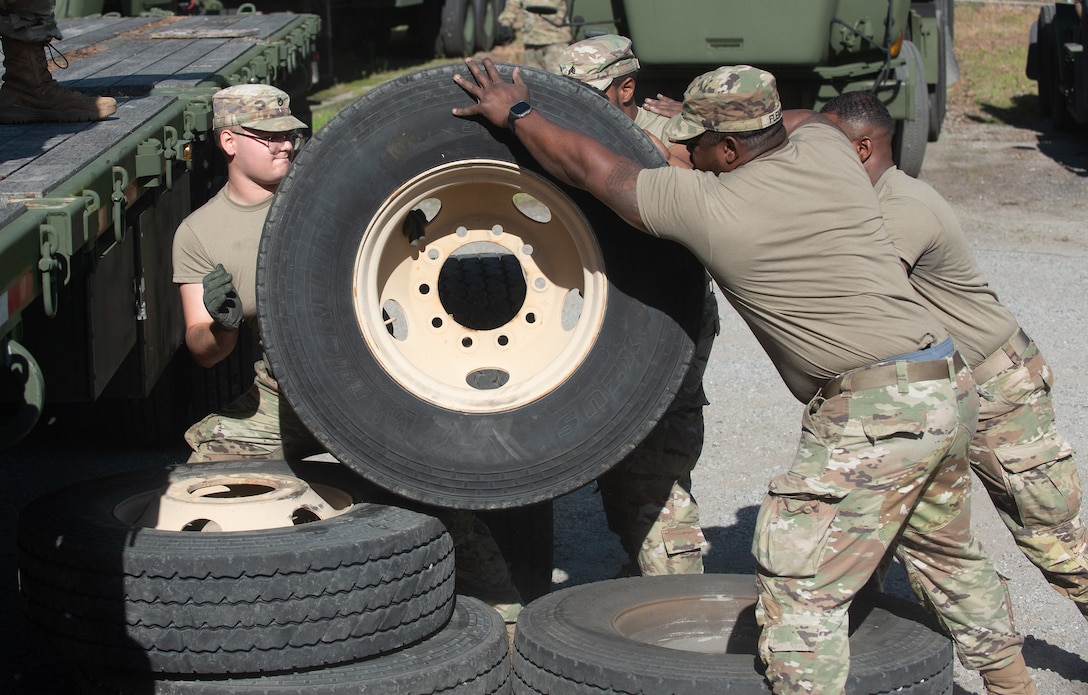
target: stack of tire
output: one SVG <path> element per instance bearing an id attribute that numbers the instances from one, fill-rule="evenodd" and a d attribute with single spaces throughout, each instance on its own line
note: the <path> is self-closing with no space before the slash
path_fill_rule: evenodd
<path id="1" fill-rule="evenodd" d="M 438 519 L 399 507 L 367 502 L 373 490 L 360 478 L 338 464 L 262 462 L 221 463 L 137 471 L 76 484 L 42 496 L 25 508 L 19 521 L 18 548 L 21 599 L 29 624 L 48 644 L 80 664 L 91 693 L 224 693 L 303 692 L 320 695 L 366 691 L 425 695 L 436 692 L 481 695 L 507 692 L 510 669 L 506 627 L 495 610 L 475 599 L 454 594 L 453 542 Z M 237 531 L 228 530 L 238 503 L 273 508 L 278 498 L 293 506 L 284 525 Z M 154 527 L 166 518 L 167 495 L 190 495 L 201 513 L 176 529 Z M 299 489 L 318 493 L 317 504 L 297 494 Z"/>

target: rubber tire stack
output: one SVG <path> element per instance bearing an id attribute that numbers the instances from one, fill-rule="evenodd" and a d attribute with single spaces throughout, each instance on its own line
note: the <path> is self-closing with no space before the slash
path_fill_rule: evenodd
<path id="1" fill-rule="evenodd" d="M 47 494 L 30 503 L 21 514 L 17 535 L 21 601 L 31 629 L 57 650 L 76 660 L 97 686 L 111 692 L 262 692 L 304 686 L 307 693 L 337 693 L 366 684 L 385 692 L 430 693 L 440 689 L 473 695 L 504 692 L 509 672 L 506 629 L 495 611 L 480 602 L 454 595 L 453 542 L 438 519 L 409 510 L 365 501 L 373 488 L 339 464 L 248 461 L 141 470 L 79 483 Z M 349 493 L 355 502 L 340 515 L 291 527 L 220 533 L 179 532 L 137 527 L 118 518 L 116 511 L 122 503 L 164 488 L 168 483 L 210 473 L 287 475 Z"/>

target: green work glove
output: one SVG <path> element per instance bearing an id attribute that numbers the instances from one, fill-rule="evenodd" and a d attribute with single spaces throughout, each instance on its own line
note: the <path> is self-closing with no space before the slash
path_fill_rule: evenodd
<path id="1" fill-rule="evenodd" d="M 227 330 L 237 330 L 242 320 L 242 303 L 232 282 L 232 275 L 225 270 L 222 264 L 218 264 L 215 268 L 203 278 L 203 300 L 206 308 L 215 323 Z"/>

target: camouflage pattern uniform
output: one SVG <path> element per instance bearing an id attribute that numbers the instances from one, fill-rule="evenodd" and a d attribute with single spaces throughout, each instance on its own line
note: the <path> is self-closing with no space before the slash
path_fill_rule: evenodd
<path id="1" fill-rule="evenodd" d="M 0 37 L 12 38 L 31 43 L 45 43 L 54 39 L 59 40 L 63 37 L 57 25 L 54 13 L 55 0 L 0 0 Z"/>
<path id="2" fill-rule="evenodd" d="M 1018 659 L 1022 639 L 1015 631 L 1007 589 L 970 529 L 970 473 L 967 452 L 980 404 L 969 369 L 952 369 L 955 377 L 852 391 L 848 384 L 867 367 L 844 374 L 842 393 L 821 392 L 806 407 L 799 449 L 790 471 L 773 478 L 759 514 L 753 552 L 758 564 L 759 597 L 756 617 L 763 627 L 758 648 L 776 693 L 842 693 L 849 671 L 848 606 L 894 544 L 914 587 L 928 600 L 954 641 L 961 663 L 974 670 L 1000 668 Z M 906 361 L 892 363 L 905 378 Z"/>
<path id="3" fill-rule="evenodd" d="M 920 588 L 954 641 L 960 661 L 968 668 L 991 672 L 1022 665 L 1022 637 L 1015 632 L 1007 589 L 972 532 L 969 512 L 970 474 L 968 448 L 977 424 L 979 400 L 971 374 L 949 338 L 924 349 L 850 369 L 818 386 L 819 360 L 833 358 L 832 350 L 869 343 L 870 334 L 826 338 L 826 346 L 787 347 L 773 337 L 798 326 L 815 336 L 817 318 L 774 314 L 790 302 L 756 301 L 755 271 L 710 263 L 720 283 L 738 296 L 732 303 L 759 336 L 793 394 L 807 401 L 798 450 L 789 471 L 773 477 L 759 512 L 752 549 L 757 564 L 759 653 L 774 693 L 843 694 L 849 671 L 849 606 L 891 548 L 897 548 L 915 585 Z M 669 124 L 668 138 L 679 143 L 709 132 L 744 133 L 765 129 L 781 121 L 782 110 L 773 74 L 750 66 L 726 66 L 696 78 L 686 90 L 681 111 Z M 638 204 L 648 230 L 679 241 L 706 236 L 697 213 L 679 223 L 676 233 L 663 227 L 663 213 L 676 211 L 656 201 L 659 180 L 667 186 L 682 178 L 670 172 L 639 177 Z M 793 154 L 777 159 L 768 154 L 768 166 L 789 173 L 782 160 L 807 162 L 823 147 L 831 153 L 819 123 L 792 142 Z M 935 324 L 936 318 L 908 302 L 898 301 L 913 332 Z M 786 223 L 774 227 L 787 241 L 816 242 L 810 233 Z M 872 268 L 898 266 L 887 237 L 887 259 L 874 247 Z M 868 202 L 862 191 L 844 192 L 856 209 Z M 887 299 L 901 292 L 902 283 L 889 278 Z M 796 268 L 802 281 L 813 282 L 822 275 Z M 759 210 L 766 201 L 748 199 L 744 212 Z M 813 171 L 798 171 L 798 179 L 811 185 Z M 715 238 L 703 254 L 711 256 L 723 241 Z M 835 145 L 835 166 L 845 166 L 844 155 Z M 760 182 L 765 174 L 753 172 L 748 181 Z M 857 238 L 881 239 L 868 231 Z M 843 174 L 837 181 L 857 179 Z M 866 348 L 880 350 L 879 341 Z"/>
<path id="4" fill-rule="evenodd" d="M 975 368 L 982 397 L 977 434 L 972 442 L 970 454 L 972 466 L 987 490 L 999 514 L 1025 556 L 1040 569 L 1053 588 L 1074 601 L 1083 615 L 1088 619 L 1088 532 L 1080 517 L 1082 489 L 1072 446 L 1057 432 L 1051 394 L 1054 378 L 1051 368 L 1031 340 L 1018 331 L 1019 335 Z M 987 367 L 996 358 L 1003 368 L 992 375 Z"/>
<path id="5" fill-rule="evenodd" d="M 275 459 L 298 460 L 324 451 L 324 447 L 315 440 L 286 401 L 280 397 L 277 384 L 268 371 L 263 359 L 254 364 L 256 374 L 253 385 L 242 396 L 196 423 L 185 432 L 184 438 L 193 451 L 187 463 L 196 463 L 243 459 Z"/>
<path id="6" fill-rule="evenodd" d="M 708 283 L 698 341 L 692 361 L 675 399 L 663 417 L 634 451 L 597 481 L 610 530 L 618 535 L 631 563 L 644 576 L 671 574 L 697 574 L 703 572 L 702 551 L 706 542 L 699 521 L 699 509 L 691 491 L 691 474 L 701 454 L 704 435 L 703 406 L 708 404 L 703 388 L 702 380 L 714 341 L 719 331 L 718 307 L 712 287 Z M 634 574 L 630 565 L 620 574 Z"/>
<path id="7" fill-rule="evenodd" d="M 557 68 L 558 74 L 571 78 L 588 85 L 602 92 L 608 89 L 617 78 L 637 73 L 641 65 L 632 52 L 632 43 L 629 38 L 616 35 L 604 35 L 583 40 L 567 46 L 560 55 Z"/>
<path id="8" fill-rule="evenodd" d="M 703 572 L 702 551 L 705 541 L 699 522 L 699 510 L 691 491 L 691 474 L 701 454 L 704 434 L 703 407 L 708 404 L 701 383 L 719 325 L 717 301 L 708 277 L 699 337 L 691 365 L 672 404 L 646 438 L 623 460 L 597 481 L 609 528 L 618 535 L 629 560 L 620 575 L 694 574 Z M 639 64 L 631 49 L 631 40 L 617 35 L 602 35 L 574 43 L 564 49 L 559 60 L 558 73 L 602 91 L 607 90 L 615 79 L 638 72 Z"/>
<path id="9" fill-rule="evenodd" d="M 498 19 L 498 24 L 514 29 L 525 50 L 523 64 L 551 72 L 556 72 L 558 68 L 558 59 L 563 50 L 572 39 L 570 28 L 566 26 L 567 6 L 566 0 L 508 0 Z M 546 15 L 531 12 L 526 8 L 532 6 L 554 6 L 556 10 L 554 14 Z"/>

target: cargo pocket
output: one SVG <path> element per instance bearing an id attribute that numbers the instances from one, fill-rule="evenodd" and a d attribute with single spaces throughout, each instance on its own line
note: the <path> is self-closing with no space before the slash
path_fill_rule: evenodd
<path id="1" fill-rule="evenodd" d="M 909 411 L 899 410 L 888 412 L 883 412 L 877 415 L 867 415 L 860 418 L 861 425 L 866 436 L 871 442 L 875 442 L 892 437 L 903 437 L 920 438 L 926 431 L 927 410 L 921 409 L 914 409 Z"/>
<path id="2" fill-rule="evenodd" d="M 806 478 L 790 472 L 774 477 L 771 481 L 768 493 L 759 512 L 752 552 L 760 566 L 773 576 L 799 578 L 811 577 L 816 574 L 828 543 L 830 532 L 838 510 L 838 502 L 846 496 L 846 491 L 829 487 L 817 479 Z"/>
<path id="3" fill-rule="evenodd" d="M 1005 472 L 1006 484 L 1014 499 L 1022 526 L 1054 528 L 1066 522 L 1079 512 L 1081 493 L 1079 477 L 1074 463 L 1072 446 L 1060 435 L 1053 433 L 1034 442 L 1011 446 L 996 447 L 992 451 Z"/>

